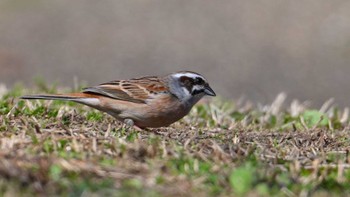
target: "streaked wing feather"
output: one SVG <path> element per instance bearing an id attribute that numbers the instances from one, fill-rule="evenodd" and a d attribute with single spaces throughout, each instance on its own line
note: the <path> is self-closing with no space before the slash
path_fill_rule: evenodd
<path id="1" fill-rule="evenodd" d="M 145 77 L 141 78 L 137 78 L 129 80 L 118 80 L 105 83 L 101 84 L 98 86 L 90 87 L 83 90 L 84 93 L 93 93 L 102 95 L 119 100 L 123 100 L 136 103 L 146 103 L 146 100 L 152 98 L 152 94 L 164 93 L 168 90 L 164 83 L 159 78 L 155 77 Z"/>
<path id="2" fill-rule="evenodd" d="M 92 93 L 101 95 L 109 97 L 114 99 L 127 101 L 137 103 L 145 103 L 145 100 L 134 98 L 132 97 L 122 90 L 118 89 L 114 89 L 108 88 L 101 86 L 97 86 L 93 87 L 84 88 L 83 93 Z"/>

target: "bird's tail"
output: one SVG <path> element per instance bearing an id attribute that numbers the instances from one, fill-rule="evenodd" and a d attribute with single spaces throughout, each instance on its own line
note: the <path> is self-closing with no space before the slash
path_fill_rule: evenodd
<path id="1" fill-rule="evenodd" d="M 53 100 L 72 100 L 76 99 L 76 98 L 64 95 L 23 95 L 25 96 L 21 96 L 20 99 L 36 99 Z"/>
<path id="2" fill-rule="evenodd" d="M 57 100 L 72 101 L 93 106 L 99 103 L 99 99 L 97 95 L 90 94 L 84 93 L 72 93 L 68 94 L 47 94 L 29 95 L 25 95 L 20 97 L 20 99 L 34 99 L 53 100 Z"/>
<path id="3" fill-rule="evenodd" d="M 90 94 L 78 93 L 73 93 L 69 94 L 45 94 L 29 95 L 25 95 L 20 97 L 20 99 L 36 99 L 53 100 L 61 100 L 74 101 L 79 100 L 83 98 L 92 98 L 88 95 Z"/>

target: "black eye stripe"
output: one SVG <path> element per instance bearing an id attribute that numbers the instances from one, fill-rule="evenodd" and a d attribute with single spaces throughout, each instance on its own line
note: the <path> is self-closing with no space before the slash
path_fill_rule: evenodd
<path id="1" fill-rule="evenodd" d="M 194 81 L 194 85 L 195 84 L 201 85 L 205 83 L 205 81 L 200 77 L 196 77 Z"/>
<path id="2" fill-rule="evenodd" d="M 204 85 L 206 84 L 205 80 L 201 77 L 193 77 L 183 76 L 179 78 L 181 79 L 180 80 L 181 86 L 185 87 L 191 95 L 196 95 L 204 92 Z"/>

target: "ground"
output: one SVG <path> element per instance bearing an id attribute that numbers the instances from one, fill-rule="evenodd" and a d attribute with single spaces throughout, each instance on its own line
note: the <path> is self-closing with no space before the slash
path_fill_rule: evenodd
<path id="1" fill-rule="evenodd" d="M 151 129 L 143 131 L 125 130 L 120 123 L 109 116 L 85 106 L 69 102 L 53 101 L 24 101 L 17 98 L 23 94 L 39 92 L 54 92 L 58 90 L 40 85 L 34 90 L 26 90 L 20 87 L 16 87 L 4 94 L 0 102 L 0 196 L 35 196 L 39 195 L 88 196 L 308 196 L 350 195 L 350 170 L 349 109 L 337 109 L 330 101 L 325 103 L 321 109 L 308 108 L 308 104 L 294 101 L 290 104 L 284 102 L 285 94 L 278 95 L 274 102 L 268 105 L 252 104 L 243 100 L 234 102 L 220 99 L 207 100 L 196 105 L 188 116 L 167 128 Z"/>

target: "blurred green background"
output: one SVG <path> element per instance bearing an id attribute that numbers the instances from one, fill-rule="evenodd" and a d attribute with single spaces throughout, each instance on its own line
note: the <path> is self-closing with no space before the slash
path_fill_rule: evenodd
<path id="1" fill-rule="evenodd" d="M 254 101 L 263 103 L 272 101 L 279 92 L 283 91 L 287 93 L 290 99 L 311 100 L 314 105 L 319 105 L 333 96 L 341 106 L 350 106 L 350 54 L 350 1 L 344 0 L 320 1 L 321 0 L 295 1 L 267 0 L 263 1 L 225 0 L 220 1 L 206 0 L 179 0 L 175 1 L 153 0 L 107 0 L 101 1 L 89 0 L 0 0 L 0 83 L 5 83 L 10 87 L 18 81 L 31 86 L 34 77 L 40 77 L 51 83 L 56 82 L 61 85 L 72 86 L 74 77 L 93 85 L 115 79 L 122 79 L 146 75 L 160 75 L 179 70 L 194 70 L 206 76 L 217 93 L 225 97 L 236 99 L 242 96 Z"/>

